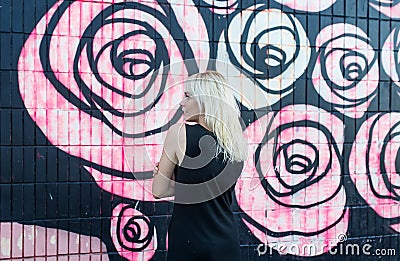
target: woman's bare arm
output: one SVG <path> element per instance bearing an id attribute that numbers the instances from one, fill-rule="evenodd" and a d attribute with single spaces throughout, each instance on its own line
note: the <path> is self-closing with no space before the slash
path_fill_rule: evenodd
<path id="1" fill-rule="evenodd" d="M 179 162 L 176 153 L 176 149 L 178 146 L 178 133 L 180 124 L 176 124 L 171 126 L 167 133 L 166 140 L 165 138 L 164 146 L 160 160 L 158 166 L 158 171 L 154 173 L 153 181 L 152 186 L 152 192 L 153 196 L 157 199 L 173 196 L 175 184 L 174 179 L 174 173 L 175 165 Z"/>
<path id="2" fill-rule="evenodd" d="M 175 194 L 175 174 L 174 172 L 171 181 L 170 179 L 168 191 L 166 192 L 164 196 L 167 197 L 174 196 Z M 153 177 L 158 174 L 158 170 L 159 162 L 155 165 L 153 172 Z M 158 199 L 160 198 L 156 197 L 154 197 Z"/>

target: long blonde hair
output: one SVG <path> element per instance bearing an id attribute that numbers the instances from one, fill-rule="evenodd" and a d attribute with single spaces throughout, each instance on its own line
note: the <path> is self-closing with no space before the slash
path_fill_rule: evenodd
<path id="1" fill-rule="evenodd" d="M 223 153 L 223 161 L 236 161 L 240 162 L 246 160 L 247 156 L 247 143 L 243 135 L 242 128 L 240 122 L 240 111 L 233 92 L 233 88 L 229 86 L 223 75 L 215 71 L 206 71 L 204 72 L 195 74 L 189 77 L 185 82 L 185 88 L 195 98 L 204 114 L 204 123 L 215 135 L 218 141 L 216 154 Z"/>

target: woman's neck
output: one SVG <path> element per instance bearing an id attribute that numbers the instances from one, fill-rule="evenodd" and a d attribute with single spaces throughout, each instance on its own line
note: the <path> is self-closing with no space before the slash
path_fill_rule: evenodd
<path id="1" fill-rule="evenodd" d="M 204 120 L 204 119 L 199 118 L 197 119 L 192 121 L 188 121 L 188 122 L 198 124 L 202 126 L 208 130 L 212 132 L 212 131 L 206 124 Z"/>

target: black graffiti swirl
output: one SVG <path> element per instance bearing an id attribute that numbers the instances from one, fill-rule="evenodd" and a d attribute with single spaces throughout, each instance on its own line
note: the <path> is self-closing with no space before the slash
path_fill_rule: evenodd
<path id="1" fill-rule="evenodd" d="M 130 209 L 134 209 L 134 205 L 129 205 L 124 207 L 123 207 L 121 211 L 118 216 L 117 227 L 117 239 L 121 247 L 127 250 L 132 251 L 138 252 L 144 250 L 150 244 L 153 237 L 153 226 L 150 221 L 146 216 L 132 216 L 128 219 L 124 216 L 124 212 Z M 143 231 L 147 231 L 146 235 Z M 131 246 L 134 245 L 134 247 Z"/>

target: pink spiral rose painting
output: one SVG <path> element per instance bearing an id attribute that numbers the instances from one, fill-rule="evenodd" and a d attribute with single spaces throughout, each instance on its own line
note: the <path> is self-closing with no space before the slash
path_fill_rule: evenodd
<path id="1" fill-rule="evenodd" d="M 377 54 L 369 44 L 368 36 L 359 28 L 353 25 L 345 24 L 334 24 L 324 28 L 317 37 L 316 43 L 319 54 L 317 60 L 313 73 L 313 83 L 317 92 L 326 100 L 343 113 L 356 118 L 362 117 L 370 102 L 372 97 L 376 96 L 376 90 L 379 79 L 379 66 L 377 62 Z"/>
<path id="2" fill-rule="evenodd" d="M 356 186 L 358 192 L 371 208 L 381 217 L 388 220 L 392 228 L 400 233 L 400 223 L 399 219 L 400 215 L 400 178 L 399 174 L 400 128 L 400 113 L 387 113 L 374 116 L 365 121 L 360 128 L 350 154 L 349 167 L 350 173 L 352 180 Z"/>
<path id="3" fill-rule="evenodd" d="M 219 49 L 217 58 L 220 60 L 227 60 L 248 77 L 244 77 L 239 80 L 236 78 L 231 83 L 237 90 L 242 92 L 246 89 L 246 95 L 249 101 L 241 101 L 247 106 L 253 108 L 262 108 L 266 106 L 264 99 L 265 95 L 268 101 L 268 105 L 272 105 L 293 91 L 293 83 L 305 72 L 310 57 L 309 40 L 303 27 L 299 21 L 292 15 L 283 13 L 279 10 L 275 9 L 267 9 L 264 4 L 250 7 L 254 12 L 249 11 L 237 14 L 231 19 L 227 29 L 223 33 L 219 41 Z M 236 72 L 228 72 L 237 78 L 242 73 Z M 253 81 L 257 82 L 256 88 L 250 88 L 254 86 Z M 247 43 L 242 45 L 236 44 L 243 41 Z"/>
<path id="4" fill-rule="evenodd" d="M 332 247 L 336 245 L 337 233 L 347 233 L 349 213 L 345 207 L 346 195 L 342 182 L 341 169 L 344 129 L 343 124 L 339 118 L 320 109 L 304 105 L 296 105 L 282 108 L 269 122 L 261 122 L 271 117 L 264 116 L 245 130 L 249 133 L 254 133 L 251 142 L 253 149 L 237 186 L 238 204 L 245 214 L 244 220 L 252 232 L 262 241 L 272 247 L 282 244 L 288 247 L 292 244 L 294 240 L 301 245 L 312 244 L 318 248 L 314 255 L 318 255 L 329 250 L 328 246 Z M 310 255 L 310 253 L 300 253 L 298 255 Z"/>
<path id="5" fill-rule="evenodd" d="M 183 92 L 182 85 L 172 86 L 179 78 L 166 72 L 166 65 L 182 62 L 185 52 L 191 52 L 197 58 L 208 57 L 208 44 L 196 41 L 204 37 L 205 27 L 198 16 L 199 25 L 174 36 L 168 27 L 171 19 L 166 16 L 164 7 L 156 2 L 134 3 L 127 3 L 120 5 L 103 4 L 77 1 L 70 5 L 61 2 L 55 5 L 39 23 L 21 52 L 20 69 L 28 71 L 20 81 L 21 96 L 30 115 L 52 144 L 71 155 L 87 160 L 90 165 L 85 166 L 93 175 L 100 187 L 123 197 L 145 200 L 152 198 L 151 194 L 141 195 L 145 181 L 135 181 L 113 177 L 106 173 L 102 173 L 94 165 L 123 173 L 130 172 L 151 172 L 154 164 L 161 155 L 161 132 L 155 131 L 164 125 L 179 121 L 179 111 L 172 112 Z M 200 16 L 193 5 L 192 8 L 178 9 L 176 15 L 182 18 L 175 23 L 184 28 L 179 22 L 186 15 Z M 191 42 L 183 46 L 179 42 L 181 37 L 187 37 Z M 57 34 L 47 38 L 45 32 L 53 29 Z M 63 15 L 54 20 L 54 12 L 64 11 Z M 148 154 L 146 144 L 154 144 L 152 151 Z M 151 26 L 144 21 L 152 19 Z M 182 71 L 182 77 L 189 74 Z M 76 15 L 80 20 L 72 19 Z M 198 32 L 198 26 L 204 28 Z M 163 119 L 157 122 L 153 118 Z M 151 131 L 155 134 L 148 135 Z"/>
<path id="6" fill-rule="evenodd" d="M 0 151 L 2 168 L 0 183 L 0 259 L 71 260 L 165 260 L 168 246 L 168 226 L 173 207 L 172 198 L 155 199 L 151 192 L 153 166 L 160 158 L 166 133 L 170 126 L 183 120 L 180 102 L 183 97 L 183 81 L 192 74 L 209 69 L 223 72 L 234 91 L 242 114 L 243 134 L 248 140 L 248 157 L 236 185 L 232 206 L 240 233 L 241 260 L 294 259 L 330 260 L 335 252 L 353 243 L 361 245 L 367 242 L 375 249 L 399 245 L 400 235 L 400 2 L 371 0 L 288 1 L 204 0 L 109 0 L 33 1 L 3 1 L 0 6 L 1 18 L 0 87 Z M 261 244 L 270 252 L 260 253 Z M 312 245 L 311 252 L 301 251 Z M 363 260 L 363 255 L 350 257 Z"/>

